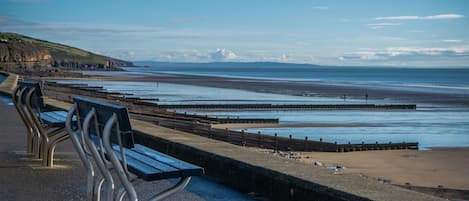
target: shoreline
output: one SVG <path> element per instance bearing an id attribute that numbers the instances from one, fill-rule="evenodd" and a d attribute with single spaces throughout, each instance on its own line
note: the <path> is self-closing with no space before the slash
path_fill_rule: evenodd
<path id="1" fill-rule="evenodd" d="M 393 103 L 402 103 L 425 104 L 433 106 L 445 106 L 469 108 L 469 95 L 463 94 L 452 94 L 434 93 L 419 91 L 402 90 L 394 89 L 375 88 L 372 86 L 352 86 L 334 85 L 334 83 L 329 83 L 313 81 L 308 82 L 302 81 L 283 81 L 263 79 L 250 79 L 232 78 L 179 74 L 173 74 L 160 73 L 152 75 L 137 77 L 119 75 L 105 76 L 94 76 L 87 78 L 78 78 L 81 79 L 87 79 L 105 81 L 126 81 L 149 82 L 158 82 L 200 86 L 222 88 L 235 89 L 263 93 L 282 94 L 286 95 L 336 98 L 341 101 L 343 94 L 350 98 L 365 101 L 365 94 L 369 94 L 369 100 L 384 100 Z"/>

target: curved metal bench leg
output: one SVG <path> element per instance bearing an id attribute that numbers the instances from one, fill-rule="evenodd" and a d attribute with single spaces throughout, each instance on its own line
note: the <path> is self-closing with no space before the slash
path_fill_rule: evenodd
<path id="1" fill-rule="evenodd" d="M 32 128 L 29 124 L 28 122 L 29 122 L 28 118 L 25 113 L 23 109 L 24 109 L 23 105 L 21 103 L 22 96 L 26 89 L 19 86 L 14 89 L 14 91 L 12 95 L 12 99 L 15 107 L 25 126 L 27 130 L 27 154 L 34 154 L 35 149 L 34 148 L 34 140 L 33 142 L 34 136 L 34 132 Z"/>
<path id="2" fill-rule="evenodd" d="M 95 197 L 94 190 L 95 182 L 95 172 L 93 168 L 93 166 L 90 160 L 86 155 L 86 154 L 83 149 L 83 146 L 80 141 L 77 135 L 79 135 L 77 133 L 67 129 L 69 133 L 72 143 L 77 151 L 80 158 L 85 168 L 87 180 L 87 200 L 96 200 Z"/>
<path id="3" fill-rule="evenodd" d="M 40 159 L 45 160 L 47 156 L 47 149 L 49 141 L 49 139 L 44 137 L 41 138 L 39 153 L 40 157 Z"/>
<path id="4" fill-rule="evenodd" d="M 40 135 L 38 133 L 34 133 L 33 138 L 33 154 L 34 158 L 36 158 L 40 159 L 41 155 L 40 154 Z"/>
<path id="5" fill-rule="evenodd" d="M 49 167 L 53 167 L 53 162 L 54 152 L 56 147 L 58 143 L 62 142 L 70 138 L 70 135 L 67 133 L 63 134 L 65 135 L 59 137 L 52 141 L 48 147 L 47 155 L 45 159 L 43 161 L 43 165 Z"/>
<path id="6" fill-rule="evenodd" d="M 179 182 L 172 187 L 167 189 L 151 198 L 150 200 L 153 201 L 158 201 L 163 200 L 177 192 L 185 188 L 190 181 L 191 177 L 182 177 Z"/>
<path id="7" fill-rule="evenodd" d="M 72 119 L 76 112 L 77 107 L 75 103 L 69 110 L 67 115 L 66 122 L 66 131 L 69 133 L 72 143 L 80 158 L 84 167 L 85 167 L 87 183 L 87 200 L 96 200 L 94 192 L 95 182 L 96 182 L 95 177 L 96 177 L 94 169 L 91 160 L 86 154 L 84 148 L 84 142 L 80 140 L 82 134 L 81 129 L 80 130 L 77 126 L 75 130 L 71 127 L 73 127 L 73 123 Z"/>
<path id="8" fill-rule="evenodd" d="M 125 188 L 121 187 L 123 188 L 120 188 L 115 199 L 120 201 L 123 200 L 127 192 Z M 133 186 L 136 186 L 144 182 L 144 181 L 138 178 L 135 179 L 131 181 L 131 182 Z"/>
<path id="9" fill-rule="evenodd" d="M 96 182 L 93 186 L 93 196 L 94 194 L 93 200 L 100 201 L 101 199 L 101 192 L 103 185 L 104 181 L 105 183 L 105 178 L 101 176 L 99 177 L 95 180 Z M 107 199 L 109 199 L 108 197 Z"/>

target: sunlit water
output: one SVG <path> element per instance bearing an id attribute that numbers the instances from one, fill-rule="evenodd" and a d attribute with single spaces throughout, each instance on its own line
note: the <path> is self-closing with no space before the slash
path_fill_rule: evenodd
<path id="1" fill-rule="evenodd" d="M 132 73 L 144 73 L 156 75 L 163 73 L 216 76 L 223 77 L 246 78 L 291 81 L 318 81 L 326 84 L 331 83 L 335 85 L 360 86 L 416 91 L 425 91 L 435 93 L 448 93 L 469 94 L 469 69 L 465 68 L 453 69 L 444 67 L 427 69 L 423 68 L 402 68 L 380 67 L 349 67 L 317 66 L 288 64 L 258 63 L 219 63 L 199 64 L 165 63 L 163 64 L 147 64 L 152 67 L 139 67 L 125 68 Z"/>
<path id="2" fill-rule="evenodd" d="M 214 111 L 178 110 L 178 112 L 184 112 L 222 117 L 259 118 L 279 118 L 280 124 L 287 126 L 279 128 L 256 128 L 244 129 L 249 132 L 261 132 L 267 134 L 272 134 L 276 133 L 280 136 L 291 136 L 295 138 L 303 139 L 307 136 L 310 140 L 317 140 L 321 138 L 325 141 L 343 143 L 373 143 L 377 141 L 382 143 L 389 142 L 420 142 L 420 148 L 439 147 L 469 147 L 469 108 L 460 108 L 437 106 L 419 105 L 417 110 L 394 110 L 390 111 L 376 110 L 320 110 L 298 111 Z M 218 104 L 261 103 L 284 104 L 344 104 L 343 100 L 337 98 L 307 97 L 252 92 L 240 90 L 175 84 L 139 82 L 95 81 L 61 81 L 65 83 L 84 83 L 94 86 L 101 86 L 112 92 L 122 92 L 131 93 L 139 97 L 160 99 L 159 104 Z M 329 127 L 288 127 L 289 124 L 308 124 L 306 123 L 325 124 L 354 124 L 354 127 L 347 126 Z M 345 103 L 365 103 L 364 100 L 347 99 Z M 384 104 L 385 102 L 373 100 L 369 100 L 369 103 Z"/>

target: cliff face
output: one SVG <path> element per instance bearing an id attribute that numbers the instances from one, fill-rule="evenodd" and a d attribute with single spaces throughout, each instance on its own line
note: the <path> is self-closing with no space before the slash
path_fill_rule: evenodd
<path id="1" fill-rule="evenodd" d="M 30 42 L 23 42 L 15 40 L 8 40 L 4 39 L 0 41 L 0 62 L 20 62 L 18 63 L 25 62 L 34 62 L 47 61 L 51 59 L 52 57 L 48 50 Z"/>
<path id="2" fill-rule="evenodd" d="M 12 68 L 19 67 L 23 68 L 40 67 L 46 67 L 64 69 L 102 70 L 119 70 L 118 67 L 125 66 L 134 66 L 131 62 L 116 59 L 96 54 L 72 47 L 46 41 L 36 39 L 12 33 L 0 33 L 0 66 Z"/>

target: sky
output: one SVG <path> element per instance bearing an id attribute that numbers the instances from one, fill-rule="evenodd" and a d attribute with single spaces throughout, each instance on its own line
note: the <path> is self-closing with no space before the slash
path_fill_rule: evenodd
<path id="1" fill-rule="evenodd" d="M 206 62 L 223 61 L 266 61 L 348 66 L 453 67 L 469 67 L 469 1 L 465 0 L 293 0 L 241 0 L 231 1 L 209 0 L 160 0 L 156 1 L 146 0 L 0 0 L 0 32 L 14 32 L 76 47 L 113 57 L 134 61 Z"/>

